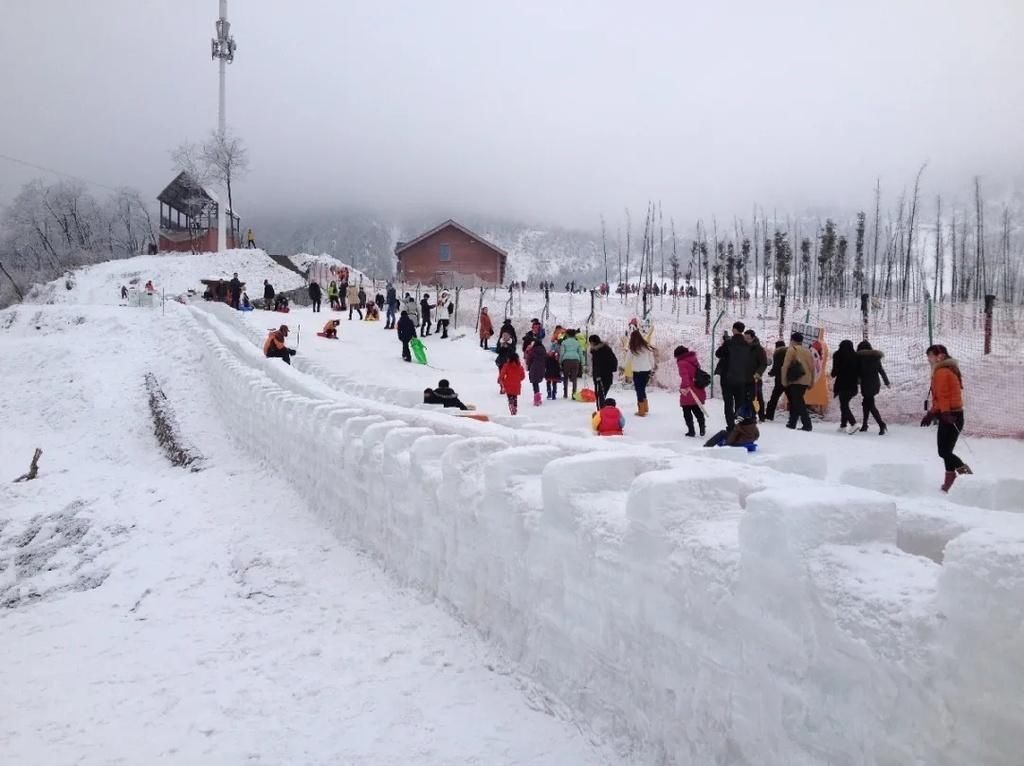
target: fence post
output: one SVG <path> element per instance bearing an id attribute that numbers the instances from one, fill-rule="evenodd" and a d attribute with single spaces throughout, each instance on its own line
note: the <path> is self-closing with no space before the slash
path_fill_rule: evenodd
<path id="1" fill-rule="evenodd" d="M 993 329 L 993 310 L 995 295 L 990 294 L 986 294 L 984 306 L 985 319 L 984 324 L 984 354 L 987 355 L 991 354 L 992 337 Z"/>
<path id="2" fill-rule="evenodd" d="M 933 313 L 933 302 L 930 296 L 927 300 L 927 314 L 928 328 L 929 346 L 934 345 L 934 336 Z"/>
<path id="3" fill-rule="evenodd" d="M 867 293 L 860 293 L 860 319 L 862 340 L 867 340 L 867 300 L 868 296 Z"/>
<path id="4" fill-rule="evenodd" d="M 455 293 L 454 310 L 452 320 L 453 324 L 451 329 L 457 328 L 458 324 L 458 318 L 461 287 L 458 286 L 454 288 Z"/>
<path id="5" fill-rule="evenodd" d="M 780 310 L 780 321 L 778 339 L 785 339 L 785 328 L 786 306 L 786 294 L 784 291 L 780 296 L 779 308 Z"/>
<path id="6" fill-rule="evenodd" d="M 475 328 L 477 330 L 479 330 L 480 317 L 482 313 L 482 305 L 484 296 L 485 288 L 481 286 L 478 302 L 478 307 Z"/>
<path id="7" fill-rule="evenodd" d="M 590 290 L 591 303 L 590 314 L 586 320 L 586 324 L 589 328 L 589 324 L 594 321 L 595 311 L 595 297 L 596 291 L 593 289 Z"/>
<path id="8" fill-rule="evenodd" d="M 711 297 L 710 293 L 706 293 L 705 298 L 705 314 L 706 316 L 705 331 L 706 336 L 711 334 L 711 321 L 710 317 L 711 311 Z"/>

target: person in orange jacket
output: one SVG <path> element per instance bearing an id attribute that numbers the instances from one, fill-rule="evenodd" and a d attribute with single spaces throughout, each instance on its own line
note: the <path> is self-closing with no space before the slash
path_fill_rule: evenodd
<path id="1" fill-rule="evenodd" d="M 340 320 L 332 319 L 325 324 L 322 333 L 323 337 L 333 339 L 338 339 L 338 331 L 337 329 L 340 324 Z"/>
<path id="2" fill-rule="evenodd" d="M 614 398 L 606 398 L 602 407 L 592 417 L 592 426 L 595 432 L 600 436 L 622 435 L 625 423 L 624 416 L 618 408 Z"/>
<path id="3" fill-rule="evenodd" d="M 938 455 L 943 458 L 945 469 L 944 481 L 940 488 L 944 492 L 948 492 L 958 475 L 974 473 L 953 451 L 964 426 L 964 418 L 962 392 L 963 386 L 961 373 L 957 362 L 949 356 L 947 348 L 943 345 L 931 345 L 925 353 L 932 368 L 931 387 L 931 405 L 921 422 L 921 427 L 927 427 L 938 420 L 937 447 Z"/>
<path id="4" fill-rule="evenodd" d="M 289 333 L 289 329 L 287 325 L 281 325 L 278 329 L 270 331 L 264 343 L 263 352 L 267 358 L 282 358 L 287 364 L 291 365 L 290 358 L 296 351 L 285 346 L 285 341 Z"/>
<path id="5" fill-rule="evenodd" d="M 513 351 L 501 367 L 499 373 L 499 384 L 507 397 L 510 415 L 517 415 L 518 399 L 521 392 L 522 382 L 527 375 L 518 354 Z"/>

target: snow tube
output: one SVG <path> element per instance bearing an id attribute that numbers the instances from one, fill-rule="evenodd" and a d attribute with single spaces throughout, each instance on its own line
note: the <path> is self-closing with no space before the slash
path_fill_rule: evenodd
<path id="1" fill-rule="evenodd" d="M 592 389 L 584 388 L 578 391 L 573 397 L 574 401 L 592 403 L 596 401 L 596 394 Z"/>
<path id="2" fill-rule="evenodd" d="M 459 417 L 462 417 L 476 420 L 482 422 L 489 422 L 489 416 L 485 414 L 480 413 L 464 412 L 459 413 Z"/>
<path id="3" fill-rule="evenodd" d="M 416 362 L 420 364 L 426 365 L 427 363 L 426 349 L 422 342 L 419 338 L 413 338 L 409 344 L 411 351 Z"/>

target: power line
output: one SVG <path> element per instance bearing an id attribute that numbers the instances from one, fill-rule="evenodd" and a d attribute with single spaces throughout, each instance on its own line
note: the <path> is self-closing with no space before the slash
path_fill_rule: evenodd
<path id="1" fill-rule="evenodd" d="M 118 192 L 117 188 L 79 176 L 57 170 L 43 166 L 27 161 L 0 153 L 0 159 L 5 160 L 31 168 L 75 180 L 94 185 L 111 191 Z"/>

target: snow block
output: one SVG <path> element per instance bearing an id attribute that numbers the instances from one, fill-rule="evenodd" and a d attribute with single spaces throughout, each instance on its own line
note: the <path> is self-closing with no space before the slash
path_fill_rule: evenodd
<path id="1" fill-rule="evenodd" d="M 1004 477 L 992 479 L 974 476 L 959 477 L 948 494 L 949 499 L 958 504 L 972 506 L 992 510 L 1006 511 L 1016 513 L 1024 513 L 1024 479 Z"/>
<path id="2" fill-rule="evenodd" d="M 885 463 L 859 466 L 845 470 L 842 474 L 840 481 L 844 484 L 880 492 L 889 495 L 897 496 L 918 495 L 925 490 L 925 469 L 923 465 L 914 463 Z"/>
<path id="3" fill-rule="evenodd" d="M 822 453 L 805 453 L 801 454 L 782 454 L 760 455 L 754 460 L 755 464 L 764 466 L 780 472 L 800 475 L 811 479 L 824 480 L 828 473 L 828 465 L 826 455 Z"/>
<path id="4" fill-rule="evenodd" d="M 954 764 L 1018 764 L 1024 751 L 1024 696 L 1020 694 L 1024 678 L 1024 524 L 1014 524 L 998 529 L 975 529 L 947 545 L 945 562 L 939 580 L 938 605 L 946 620 L 939 647 L 941 664 L 935 677 L 956 727 L 935 744 L 941 746 L 932 762 L 950 766 Z"/>

